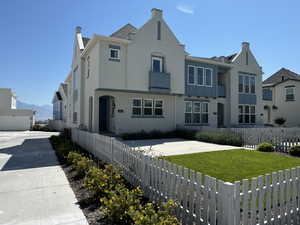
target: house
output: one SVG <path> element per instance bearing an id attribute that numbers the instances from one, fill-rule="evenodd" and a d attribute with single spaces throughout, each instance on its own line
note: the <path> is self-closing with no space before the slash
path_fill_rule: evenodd
<path id="1" fill-rule="evenodd" d="M 19 131 L 20 130 L 31 130 L 35 122 L 35 112 L 32 110 L 26 110 L 16 109 L 16 94 L 9 88 L 0 88 L 0 130 L 2 131 L 13 130 Z"/>
<path id="2" fill-rule="evenodd" d="M 262 70 L 251 51 L 248 42 L 243 43 L 240 52 L 229 56 L 206 58 L 194 56 L 190 56 L 163 19 L 163 11 L 158 9 L 152 9 L 150 19 L 140 28 L 127 24 L 109 36 L 95 35 L 89 38 L 83 37 L 80 26 L 76 28 L 74 46 L 73 58 L 70 72 L 65 81 L 68 92 L 67 99 L 63 101 L 67 108 L 67 127 L 77 127 L 94 132 L 112 132 L 117 134 L 130 132 L 158 130 L 164 131 L 182 128 L 200 129 L 201 127 L 258 126 L 263 124 L 262 87 Z"/>
<path id="3" fill-rule="evenodd" d="M 284 125 L 290 127 L 300 126 L 300 119 L 297 113 L 294 113 L 299 110 L 300 100 L 300 75 L 294 72 L 284 68 L 282 68 L 263 82 L 263 93 L 264 115 L 264 124 L 276 125 L 274 120 L 278 118 L 284 118 L 286 121 Z"/>

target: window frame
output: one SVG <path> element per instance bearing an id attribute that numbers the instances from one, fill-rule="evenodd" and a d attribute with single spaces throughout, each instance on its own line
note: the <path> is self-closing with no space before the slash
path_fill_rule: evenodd
<path id="1" fill-rule="evenodd" d="M 238 82 L 238 92 L 242 94 L 256 94 L 256 76 L 254 75 L 239 74 L 238 79 L 239 79 Z M 252 84 L 254 84 L 254 92 L 252 92 Z M 248 86 L 248 92 L 246 92 L 246 86 Z M 248 85 L 246 82 L 246 77 L 248 80 Z M 243 83 L 240 83 L 240 77 L 242 82 Z M 240 85 L 241 85 L 241 89 L 243 90 L 240 90 Z M 254 80 L 254 83 L 251 82 Z"/>
<path id="2" fill-rule="evenodd" d="M 196 84 L 195 82 L 196 86 L 205 86 L 205 79 L 206 81 L 205 76 L 205 68 L 203 67 L 196 67 L 196 72 L 197 70 L 195 78 L 196 80 Z M 202 69 L 202 74 L 203 78 L 202 76 L 203 82 L 202 84 L 199 84 L 199 78 L 198 69 Z"/>
<path id="3" fill-rule="evenodd" d="M 109 47 L 109 59 L 112 60 L 120 60 L 120 49 Z M 111 57 L 111 52 L 113 51 L 117 51 L 117 56 L 119 57 Z"/>
<path id="4" fill-rule="evenodd" d="M 198 126 L 204 125 L 208 125 L 209 123 L 209 102 L 199 101 L 184 101 L 185 103 L 184 115 L 185 125 L 200 125 Z M 199 123 L 194 121 L 195 116 L 193 115 L 199 115 Z M 187 107 L 186 106 L 187 104 L 191 104 L 191 111 L 187 111 Z M 195 104 L 199 104 L 199 111 L 195 111 Z M 189 114 L 190 114 L 190 122 L 187 122 L 186 115 Z M 203 122 L 203 115 L 206 115 L 207 117 L 207 121 Z M 207 105 L 207 111 L 203 111 L 204 107 L 203 105 Z"/>
<path id="5" fill-rule="evenodd" d="M 187 80 L 188 85 L 195 85 L 196 84 L 195 81 L 195 68 L 197 67 L 190 65 L 188 65 L 188 69 Z M 190 70 L 191 66 L 194 70 L 193 77 L 194 75 L 193 79 L 193 83 L 190 82 Z"/>
<path id="6" fill-rule="evenodd" d="M 164 101 L 161 99 L 153 99 L 153 115 L 156 117 L 162 117 L 164 115 L 163 112 Z M 161 109 L 162 110 L 162 114 L 160 115 L 156 115 L 155 109 L 156 110 L 157 109 Z M 161 101 L 162 102 L 161 107 L 156 107 L 156 103 L 157 101 Z"/>
<path id="7" fill-rule="evenodd" d="M 192 65 L 188 65 L 187 72 L 187 84 L 191 86 L 211 87 L 213 86 L 213 69 L 208 67 L 198 66 Z M 201 69 L 203 73 L 202 72 L 203 79 L 203 83 L 201 84 L 199 84 L 199 75 L 198 70 Z M 194 78 L 192 79 L 193 81 L 193 83 L 190 82 L 190 70 L 191 66 L 194 70 L 194 74 L 193 72 Z M 208 86 L 207 81 L 207 77 L 206 72 L 208 69 L 211 73 L 210 72 L 210 77 L 209 81 L 210 83 Z"/>
<path id="8" fill-rule="evenodd" d="M 131 109 L 132 107 L 131 111 L 131 115 L 135 117 L 141 117 L 143 114 L 143 102 L 142 98 L 133 98 L 131 101 L 131 107 L 132 105 Z M 140 113 L 141 111 L 140 115 L 133 114 L 133 109 L 136 108 L 140 108 Z M 134 106 L 134 100 L 140 100 L 141 103 L 140 106 Z"/>
<path id="9" fill-rule="evenodd" d="M 256 116 L 257 118 L 256 109 L 256 105 L 252 104 L 239 104 L 238 107 L 238 123 L 242 125 L 255 125 L 256 123 Z M 249 122 L 247 124 L 246 121 L 246 114 L 249 118 Z M 255 118 L 255 122 L 253 123 L 251 122 L 253 117 Z M 249 107 L 249 112 L 246 112 L 246 107 Z M 254 113 L 252 113 L 252 109 L 254 106 Z M 240 107 L 242 107 L 242 112 L 240 112 Z M 240 122 L 240 115 L 242 119 L 242 122 Z"/>
<path id="10" fill-rule="evenodd" d="M 155 72 L 158 73 L 163 73 L 163 61 L 164 63 L 163 57 L 157 56 L 152 55 L 151 58 L 151 71 L 155 73 Z M 154 68 L 154 63 L 153 65 L 154 60 L 160 61 L 160 69 L 159 67 L 160 71 L 158 72 L 153 70 Z"/>
<path id="11" fill-rule="evenodd" d="M 295 87 L 285 87 L 285 100 L 286 102 L 295 101 Z M 292 94 L 289 94 L 288 95 L 288 90 L 292 90 Z M 288 98 L 289 95 L 292 96 L 294 97 L 291 99 Z"/>
<path id="12" fill-rule="evenodd" d="M 213 69 L 211 68 L 205 68 L 204 81 L 204 86 L 208 87 L 212 87 L 213 81 Z M 207 78 L 206 71 L 209 70 L 211 71 L 210 78 L 210 85 L 207 85 Z"/>

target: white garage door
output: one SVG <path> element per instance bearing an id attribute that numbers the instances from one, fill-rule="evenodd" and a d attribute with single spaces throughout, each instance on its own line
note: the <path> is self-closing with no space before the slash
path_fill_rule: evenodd
<path id="1" fill-rule="evenodd" d="M 5 131 L 17 131 L 30 130 L 31 126 L 31 120 L 30 116 L 0 116 L 0 130 Z"/>

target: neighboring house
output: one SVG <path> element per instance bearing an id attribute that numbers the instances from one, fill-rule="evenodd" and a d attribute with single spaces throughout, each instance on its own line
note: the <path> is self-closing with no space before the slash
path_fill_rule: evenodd
<path id="1" fill-rule="evenodd" d="M 139 29 L 129 24 L 114 32 L 111 36 L 93 35 L 90 39 L 82 36 L 80 27 L 76 28 L 72 68 L 65 81 L 68 92 L 67 98 L 64 103 L 67 107 L 67 127 L 78 127 L 94 132 L 108 132 L 119 133 L 158 130 L 165 131 L 180 128 L 190 128 L 236 126 L 257 126 L 263 124 L 262 87 L 262 71 L 251 51 L 247 42 L 243 43 L 239 53 L 226 57 L 220 57 L 206 58 L 190 56 L 163 19 L 163 11 L 158 9 L 152 9 L 152 17 Z"/>
<path id="2" fill-rule="evenodd" d="M 300 118 L 297 113 L 300 108 L 300 75 L 287 69 L 282 68 L 267 79 L 263 83 L 263 93 L 264 115 L 264 124 L 276 125 L 274 119 L 282 117 L 286 119 L 286 123 L 284 125 L 289 127 L 300 126 Z"/>
<path id="3" fill-rule="evenodd" d="M 18 131 L 19 130 L 31 130 L 35 122 L 35 112 L 32 110 L 16 109 L 16 94 L 9 88 L 0 88 L 0 130 L 14 130 Z"/>

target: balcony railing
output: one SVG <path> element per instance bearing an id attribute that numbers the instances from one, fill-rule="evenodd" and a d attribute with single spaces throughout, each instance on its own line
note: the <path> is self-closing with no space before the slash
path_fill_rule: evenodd
<path id="1" fill-rule="evenodd" d="M 218 85 L 218 91 L 217 89 L 218 93 L 218 97 L 226 97 L 225 88 L 225 86 L 223 85 Z"/>
<path id="2" fill-rule="evenodd" d="M 170 73 L 159 72 L 155 72 L 149 71 L 149 90 L 154 92 L 169 93 L 171 88 L 170 75 Z"/>

